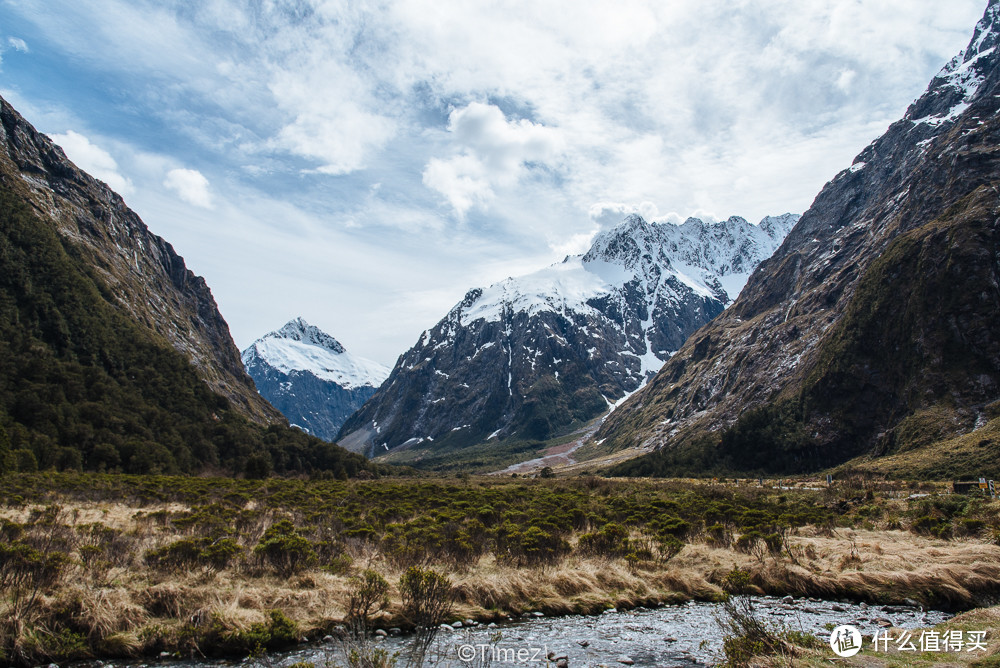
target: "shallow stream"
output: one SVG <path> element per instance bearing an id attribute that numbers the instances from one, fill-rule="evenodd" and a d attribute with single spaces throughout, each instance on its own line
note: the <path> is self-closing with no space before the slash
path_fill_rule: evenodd
<path id="1" fill-rule="evenodd" d="M 571 668 L 619 667 L 628 665 L 656 667 L 713 665 L 721 657 L 722 641 L 715 617 L 720 611 L 719 603 L 691 602 L 681 605 L 625 611 L 608 611 L 598 616 L 530 617 L 494 626 L 479 625 L 458 629 L 442 629 L 425 665 L 459 668 L 465 666 L 546 666 L 545 657 L 551 653 L 557 657 L 567 656 Z M 905 606 L 878 606 L 800 598 L 759 597 L 754 600 L 763 617 L 794 630 L 814 634 L 827 643 L 830 629 L 841 624 L 855 625 L 867 639 L 881 627 L 912 628 L 932 626 L 948 619 L 951 614 Z M 319 668 L 328 665 L 346 665 L 334 642 L 307 644 L 293 651 L 271 655 L 257 664 L 282 668 L 298 662 L 310 662 Z M 405 653 L 409 647 L 409 638 L 389 636 L 376 642 L 391 653 Z M 189 662 L 144 664 L 180 668 L 204 668 L 210 665 L 234 665 L 239 662 Z"/>

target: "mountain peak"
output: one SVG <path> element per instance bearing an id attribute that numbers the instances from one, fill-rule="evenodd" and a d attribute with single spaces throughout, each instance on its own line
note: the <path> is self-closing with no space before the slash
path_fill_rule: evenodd
<path id="1" fill-rule="evenodd" d="M 333 337 L 325 333 L 317 327 L 310 324 L 301 317 L 297 317 L 287 323 L 280 329 L 267 334 L 264 338 L 287 339 L 321 347 L 336 354 L 341 354 L 345 352 L 345 348 Z"/>
<path id="2" fill-rule="evenodd" d="M 953 121 L 972 104 L 984 82 L 993 70 L 997 61 L 995 51 L 1000 41 L 1000 0 L 991 0 L 977 25 L 968 46 L 944 66 L 932 80 L 926 92 L 911 105 L 903 118 L 917 126 L 928 126 L 935 129 L 943 124 Z"/>
<path id="3" fill-rule="evenodd" d="M 347 389 L 366 385 L 377 388 L 388 375 L 389 369 L 376 362 L 352 355 L 334 338 L 299 317 L 288 322 L 281 328 L 264 335 L 242 352 L 243 365 L 249 368 L 262 361 L 283 373 L 308 372 L 322 380 L 334 382 Z"/>
<path id="4" fill-rule="evenodd" d="M 963 53 L 963 62 L 968 62 L 988 50 L 995 48 L 1000 40 L 1000 0 L 990 0 L 982 18 L 977 24 L 968 48 Z"/>
<path id="5" fill-rule="evenodd" d="M 332 440 L 345 420 L 369 398 L 389 374 L 389 369 L 378 363 L 351 354 L 334 338 L 298 316 L 280 328 L 261 337 L 242 352 L 242 360 L 247 371 L 254 380 L 260 393 L 284 414 L 291 423 L 323 439 Z"/>
<path id="6" fill-rule="evenodd" d="M 589 250 L 583 257 L 584 262 L 602 261 L 623 266 L 628 269 L 634 269 L 644 254 L 648 255 L 660 245 L 660 235 L 656 223 L 649 223 L 642 216 L 632 213 L 610 230 L 598 234 Z"/>
<path id="7" fill-rule="evenodd" d="M 981 408 L 996 399 L 1000 378 L 1000 339 L 996 332 L 997 297 L 995 264 L 997 195 L 992 186 L 1000 176 L 1000 154 L 996 143 L 1000 116 L 1000 0 L 991 0 L 966 49 L 943 68 L 905 115 L 863 151 L 851 166 L 827 183 L 771 260 L 759 267 L 733 306 L 688 340 L 644 390 L 614 412 L 596 435 L 605 450 L 628 447 L 663 448 L 634 469 L 648 475 L 647 461 L 674 475 L 689 462 L 724 462 L 730 470 L 805 471 L 835 466 L 857 456 L 920 453 L 923 475 L 931 477 L 947 470 L 966 476 L 979 464 L 959 462 L 950 448 L 935 448 L 934 442 L 979 429 L 988 418 Z M 789 416 L 781 438 L 772 440 L 743 418 L 756 410 L 768 426 L 779 416 Z M 920 436 L 910 426 L 932 414 L 942 431 Z M 754 436 L 727 439 L 724 431 L 742 423 Z"/>
<path id="8" fill-rule="evenodd" d="M 600 262 L 622 266 L 629 271 L 653 264 L 662 265 L 661 270 L 680 263 L 721 275 L 746 274 L 758 263 L 771 255 L 797 221 L 799 215 L 787 213 L 779 216 L 767 216 L 757 225 L 752 225 L 744 218 L 736 215 L 714 223 L 707 223 L 698 218 L 690 217 L 681 224 L 648 222 L 636 214 L 631 214 L 613 228 L 598 235 L 583 260 L 584 264 Z M 743 285 L 726 285 L 726 290 L 731 300 Z"/>

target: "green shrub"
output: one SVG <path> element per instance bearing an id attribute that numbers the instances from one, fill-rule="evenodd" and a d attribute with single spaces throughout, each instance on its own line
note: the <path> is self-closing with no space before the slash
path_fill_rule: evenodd
<path id="1" fill-rule="evenodd" d="M 250 653 L 265 650 L 276 651 L 297 643 L 300 636 L 298 625 L 281 611 L 275 609 L 267 611 L 267 621 L 252 624 L 246 629 L 232 628 L 218 613 L 214 613 L 204 629 L 188 629 L 198 640 L 199 647 L 208 654 L 232 654 L 238 652 Z"/>
<path id="2" fill-rule="evenodd" d="M 669 534 L 659 539 L 658 544 L 660 560 L 664 562 L 669 561 L 683 550 L 685 543 L 676 537 Z"/>
<path id="3" fill-rule="evenodd" d="M 182 539 L 173 542 L 161 548 L 147 551 L 145 555 L 145 561 L 150 567 L 166 570 L 180 570 L 196 566 L 201 558 L 203 544 L 206 539 Z"/>
<path id="4" fill-rule="evenodd" d="M 947 519 L 925 515 L 913 521 L 910 528 L 910 532 L 923 535 L 930 535 L 936 537 L 946 539 L 951 537 L 951 524 Z"/>
<path id="5" fill-rule="evenodd" d="M 962 518 L 959 522 L 960 531 L 962 535 L 972 536 L 976 536 L 982 533 L 986 527 L 985 521 L 978 519 Z"/>
<path id="6" fill-rule="evenodd" d="M 200 559 L 216 569 L 224 569 L 229 566 L 232 562 L 242 556 L 243 552 L 243 548 L 233 539 L 226 537 L 211 542 L 202 549 Z"/>
<path id="7" fill-rule="evenodd" d="M 273 569 L 279 574 L 285 577 L 300 571 L 314 564 L 317 560 L 317 556 L 309 541 L 300 535 L 292 523 L 287 520 L 282 520 L 267 529 L 258 544 L 254 549 L 254 553 L 262 565 L 266 565 Z"/>
<path id="8" fill-rule="evenodd" d="M 592 556 L 622 556 L 634 551 L 626 529 L 617 523 L 607 523 L 597 532 L 586 533 L 579 538 L 578 549 L 584 554 Z"/>

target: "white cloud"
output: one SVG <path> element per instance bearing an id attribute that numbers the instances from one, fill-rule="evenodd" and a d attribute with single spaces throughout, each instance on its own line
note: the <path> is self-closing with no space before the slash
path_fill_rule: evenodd
<path id="1" fill-rule="evenodd" d="M 461 218 L 474 206 L 485 208 L 495 197 L 483 163 L 474 156 L 466 154 L 447 159 L 432 158 L 425 167 L 422 178 L 425 185 L 445 196 L 451 206 Z"/>
<path id="2" fill-rule="evenodd" d="M 523 174 L 527 163 L 553 164 L 558 160 L 563 142 L 558 130 L 522 119 L 510 123 L 496 105 L 473 102 L 463 108 L 453 110 L 448 118 L 453 146 L 460 153 L 448 159 L 431 158 L 423 173 L 423 183 L 443 195 L 460 217 L 474 206 L 485 208 L 495 197 L 494 188 L 513 186 Z"/>
<path id="3" fill-rule="evenodd" d="M 549 245 L 553 252 L 561 256 L 583 254 L 589 250 L 598 231 L 596 228 L 589 232 L 579 233 L 560 240 L 550 240 Z"/>
<path id="4" fill-rule="evenodd" d="M 195 206 L 208 209 L 212 209 L 212 199 L 207 178 L 196 170 L 180 168 L 169 170 L 163 182 L 163 186 L 177 193 L 180 199 Z"/>
<path id="5" fill-rule="evenodd" d="M 17 51 L 24 53 L 28 53 L 29 49 L 27 43 L 23 39 L 15 37 L 8 37 L 8 43 L 10 47 Z"/>
<path id="6" fill-rule="evenodd" d="M 67 156 L 81 169 L 87 172 L 96 178 L 105 182 L 113 190 L 121 195 L 131 194 L 134 190 L 131 180 L 121 174 L 116 160 L 105 150 L 91 143 L 88 138 L 72 130 L 68 130 L 65 134 L 53 134 L 49 137 L 63 149 Z"/>
<path id="7" fill-rule="evenodd" d="M 659 221 L 663 219 L 656 204 L 649 201 L 644 201 L 637 203 L 607 202 L 596 202 L 589 207 L 589 217 L 603 229 L 607 229 L 616 225 L 625 217 L 634 213 L 638 214 L 648 221 Z"/>
<path id="8" fill-rule="evenodd" d="M 857 75 L 857 72 L 851 69 L 844 69 L 838 74 L 836 81 L 836 86 L 845 93 L 849 91 L 853 82 Z"/>
<path id="9" fill-rule="evenodd" d="M 269 86 L 279 107 L 293 115 L 293 119 L 282 127 L 271 144 L 296 155 L 320 162 L 317 172 L 334 175 L 346 174 L 365 167 L 372 153 L 382 147 L 395 131 L 395 123 L 390 117 L 370 111 L 364 101 L 368 97 L 364 85 L 355 74 L 333 62 L 324 63 L 310 59 L 299 72 L 279 71 Z"/>
<path id="10" fill-rule="evenodd" d="M 48 117 L 51 129 L 101 127 L 100 145 L 118 159 L 89 168 L 110 183 L 129 173 L 157 219 L 158 231 L 174 242 L 180 221 L 212 219 L 217 230 L 241 230 L 294 201 L 300 215 L 273 220 L 294 220 L 297 240 L 262 219 L 254 227 L 257 247 L 217 258 L 202 224 L 181 235 L 188 253 L 200 258 L 236 335 L 246 342 L 279 324 L 292 294 L 298 308 L 325 302 L 355 330 L 357 339 L 381 337 L 385 353 L 367 352 L 388 362 L 469 288 L 537 267 L 585 247 L 595 227 L 607 228 L 633 210 L 652 220 L 679 222 L 696 213 L 711 219 L 737 214 L 756 222 L 762 215 L 805 210 L 822 185 L 901 113 L 945 61 L 966 45 L 984 0 L 675 0 L 469 2 L 462 0 L 243 2 L 162 3 L 155 0 L 49 0 L 4 4 L 4 10 L 31 24 L 32 51 L 59 55 L 47 62 L 72 62 L 89 97 L 67 88 L 44 99 L 25 79 L 42 80 L 48 63 L 28 58 L 37 69 L 3 73 L 5 89 L 31 91 L 35 110 L 60 105 L 70 113 Z M 169 194 L 161 185 L 175 166 L 196 164 L 212 182 L 174 176 Z M 320 275 L 303 254 L 319 263 L 332 256 L 350 268 Z M 193 212 L 173 191 L 215 209 Z M 125 146 L 159 155 L 147 166 Z M 93 148 L 69 153 L 82 167 Z M 119 118 L 123 135 L 108 135 Z"/>

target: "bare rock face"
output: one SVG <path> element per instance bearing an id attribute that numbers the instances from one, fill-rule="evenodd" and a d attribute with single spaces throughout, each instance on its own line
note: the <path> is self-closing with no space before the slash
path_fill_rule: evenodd
<path id="1" fill-rule="evenodd" d="M 1000 292 L 998 209 L 1000 178 L 1000 72 L 1000 0 L 991 1 L 967 49 L 945 66 L 903 117 L 825 186 L 773 256 L 758 267 L 734 306 L 693 335 L 647 386 L 611 415 L 598 434 L 610 447 L 658 450 L 653 456 L 619 470 L 635 473 L 668 473 L 724 461 L 735 468 L 786 471 L 816 470 L 864 453 L 881 454 L 919 445 L 919 426 L 935 414 L 947 433 L 963 433 L 982 421 L 985 407 L 1000 396 Z"/>
<path id="2" fill-rule="evenodd" d="M 204 279 L 193 274 L 168 242 L 150 232 L 138 216 L 108 186 L 78 169 L 47 137 L 39 133 L 4 100 L 0 99 L 0 154 L 5 173 L 16 175 L 27 188 L 27 200 L 39 215 L 54 222 L 60 234 L 72 240 L 113 295 L 114 300 L 137 321 L 189 358 L 211 389 L 230 400 L 244 415 L 261 424 L 284 423 L 282 416 L 259 395 L 244 369 L 226 324 Z"/>
<path id="3" fill-rule="evenodd" d="M 610 404 L 639 388 L 681 346 L 689 334 L 722 312 L 735 296 L 756 264 L 772 253 L 798 217 L 788 214 L 753 225 L 738 216 L 712 225 L 692 218 L 683 225 L 650 223 L 635 215 L 597 237 L 586 255 L 572 257 L 533 274 L 506 280 L 489 287 L 472 289 L 436 326 L 424 332 L 417 344 L 404 354 L 379 390 L 342 428 L 337 442 L 350 450 L 372 456 L 401 448 L 447 451 L 507 440 L 539 443 L 605 412 Z"/>

